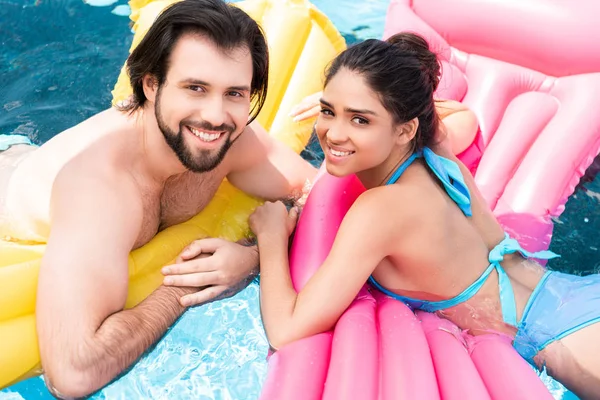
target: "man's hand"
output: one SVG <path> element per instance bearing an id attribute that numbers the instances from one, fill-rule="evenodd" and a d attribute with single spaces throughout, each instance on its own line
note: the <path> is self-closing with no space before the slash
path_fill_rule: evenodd
<path id="1" fill-rule="evenodd" d="M 304 98 L 301 102 L 292 108 L 290 115 L 294 121 L 300 121 L 308 119 L 317 117 L 321 109 L 320 100 L 322 96 L 322 92 L 318 92 Z"/>
<path id="2" fill-rule="evenodd" d="M 198 292 L 181 297 L 180 302 L 182 306 L 193 306 L 231 296 L 243 289 L 250 281 L 257 269 L 258 263 L 258 252 L 256 246 L 247 247 L 240 244 L 217 238 L 209 238 L 195 241 L 182 251 L 178 257 L 175 264 L 166 266 L 161 270 L 165 277 L 163 282 L 165 286 L 193 287 L 199 288 Z"/>

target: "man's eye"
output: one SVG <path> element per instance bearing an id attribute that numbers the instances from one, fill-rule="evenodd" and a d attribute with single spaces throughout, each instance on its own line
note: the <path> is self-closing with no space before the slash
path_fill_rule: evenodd
<path id="1" fill-rule="evenodd" d="M 198 92 L 204 92 L 204 88 L 200 86 L 196 85 L 190 85 L 188 88 L 193 91 Z"/>
<path id="2" fill-rule="evenodd" d="M 235 91 L 229 91 L 228 94 L 228 96 L 233 97 L 244 97 L 244 96 L 241 92 Z"/>

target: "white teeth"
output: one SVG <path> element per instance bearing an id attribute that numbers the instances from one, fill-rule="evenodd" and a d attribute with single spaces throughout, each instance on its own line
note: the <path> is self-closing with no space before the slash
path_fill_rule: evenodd
<path id="1" fill-rule="evenodd" d="M 345 152 L 335 150 L 331 148 L 330 147 L 330 151 L 334 156 L 341 157 L 347 156 L 351 154 L 353 153 L 351 151 Z"/>
<path id="2" fill-rule="evenodd" d="M 211 134 L 201 131 L 195 129 L 191 127 L 189 127 L 189 128 L 193 134 L 201 139 L 206 142 L 211 142 L 219 138 L 221 134 L 219 133 L 215 133 Z"/>

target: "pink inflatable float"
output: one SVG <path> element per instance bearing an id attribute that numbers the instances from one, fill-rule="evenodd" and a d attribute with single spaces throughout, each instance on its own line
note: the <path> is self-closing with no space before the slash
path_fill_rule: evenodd
<path id="1" fill-rule="evenodd" d="M 414 313 L 404 304 L 376 292 L 372 294 L 365 287 L 341 318 L 333 331 L 304 339 L 284 347 L 272 355 L 269 361 L 269 372 L 263 388 L 261 400 L 359 399 L 363 400 L 440 399 L 474 400 L 493 399 L 503 400 L 536 399 L 553 399 L 535 372 L 513 349 L 509 339 L 494 335 L 472 337 L 463 333 L 454 324 L 428 313 Z M 345 213 L 364 189 L 356 177 L 336 178 L 322 172 L 313 187 L 299 221 L 290 254 L 290 269 L 296 290 L 301 289 L 326 258 Z"/>
<path id="2" fill-rule="evenodd" d="M 550 218 L 561 214 L 567 199 L 600 149 L 600 115 L 595 110 L 599 101 L 600 83 L 600 26 L 597 22 L 600 5 L 596 0 L 453 0 L 392 0 L 388 12 L 384 37 L 403 31 L 417 32 L 428 40 L 442 60 L 443 76 L 436 97 L 462 101 L 477 114 L 481 130 L 475 142 L 459 156 L 475 174 L 476 181 L 496 215 L 510 233 L 516 235 L 528 250 L 535 251 L 548 248 L 552 229 Z M 280 399 L 548 399 L 552 397 L 535 373 L 511 346 L 510 339 L 495 335 L 469 336 L 451 323 L 428 313 L 414 313 L 402 303 L 365 288 L 341 318 L 334 331 L 301 340 L 278 351 L 269 359 L 269 371 L 261 399 Z M 316 182 L 300 219 L 290 257 L 292 276 L 296 289 L 301 288 L 325 259 L 344 214 L 363 189 L 356 178 L 335 179 L 325 173 Z"/>
<path id="3" fill-rule="evenodd" d="M 422 34 L 438 54 L 443 64 L 442 80 L 437 93 L 438 97 L 462 101 L 475 112 L 480 122 L 482 142 L 470 148 L 461 157 L 474 171 L 480 149 L 484 152 L 475 174 L 476 182 L 497 216 L 509 232 L 519 237 L 525 248 L 532 251 L 546 249 L 549 245 L 552 229 L 551 217 L 560 215 L 568 198 L 600 149 L 600 114 L 596 112 L 600 99 L 600 25 L 597 18 L 600 13 L 600 3 L 596 0 L 453 0 L 392 0 L 388 10 L 384 38 L 403 30 Z"/>

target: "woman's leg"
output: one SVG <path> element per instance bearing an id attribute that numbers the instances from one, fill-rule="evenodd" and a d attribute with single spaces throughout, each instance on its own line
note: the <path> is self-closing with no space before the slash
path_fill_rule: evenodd
<path id="1" fill-rule="evenodd" d="M 535 357 L 535 361 L 538 366 L 546 366 L 548 374 L 557 380 L 583 400 L 592 399 L 600 399 L 600 321 L 575 332 L 549 345 Z"/>

